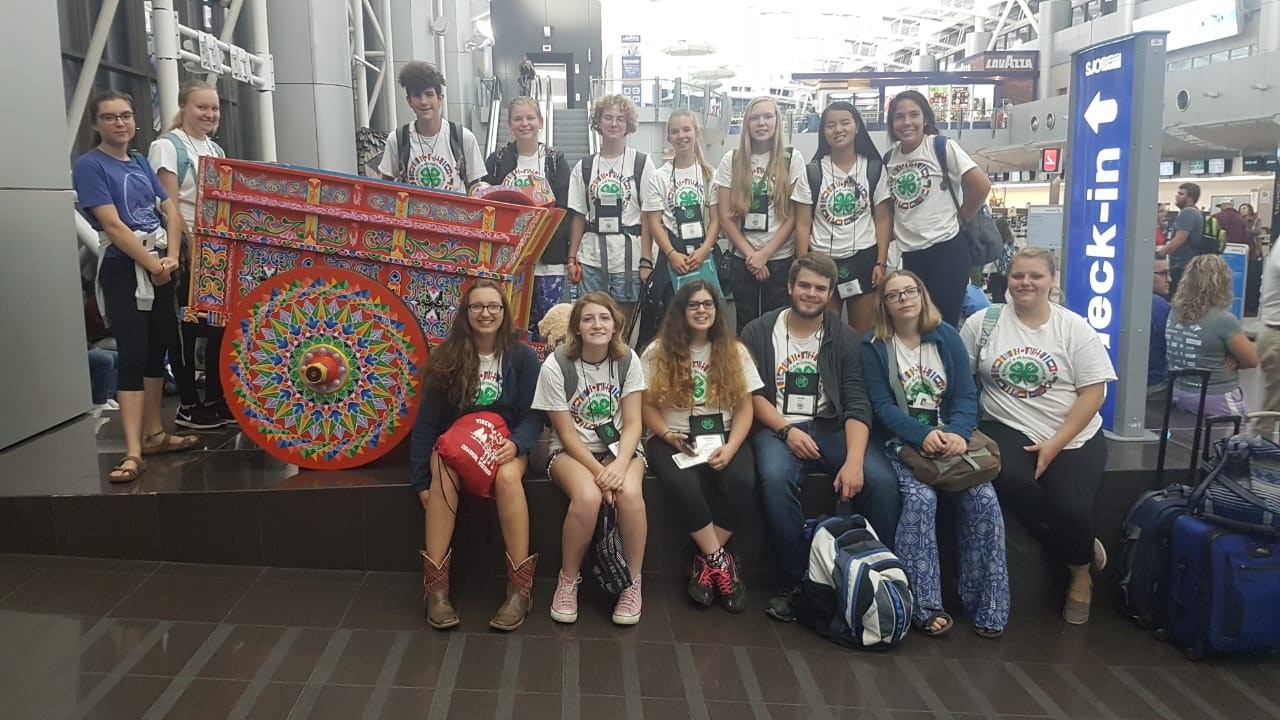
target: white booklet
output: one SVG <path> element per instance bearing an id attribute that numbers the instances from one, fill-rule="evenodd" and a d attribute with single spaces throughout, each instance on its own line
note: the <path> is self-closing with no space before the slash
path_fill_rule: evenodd
<path id="1" fill-rule="evenodd" d="M 680 452 L 673 455 L 673 462 L 678 468 L 683 469 L 701 464 L 706 463 L 713 452 L 725 444 L 723 436 L 716 434 L 698 436 L 694 441 L 694 454 L 690 455 L 684 452 Z"/>

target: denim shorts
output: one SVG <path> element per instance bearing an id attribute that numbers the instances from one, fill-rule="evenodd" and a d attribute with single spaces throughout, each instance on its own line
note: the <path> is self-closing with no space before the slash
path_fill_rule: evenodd
<path id="1" fill-rule="evenodd" d="M 630 272 L 631 280 L 631 293 L 626 293 L 626 283 L 628 272 L 606 272 L 603 268 L 581 265 L 582 274 L 581 289 L 583 293 L 600 292 L 608 294 L 615 300 L 622 303 L 633 303 L 639 300 L 641 283 L 638 270 Z"/>

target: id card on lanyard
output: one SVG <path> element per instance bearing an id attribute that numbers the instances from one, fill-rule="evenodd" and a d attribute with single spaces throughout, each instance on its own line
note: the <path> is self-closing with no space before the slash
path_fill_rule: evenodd
<path id="1" fill-rule="evenodd" d="M 613 421 L 610 420 L 593 428 L 598 438 L 606 447 L 611 454 L 616 458 L 620 456 L 620 433 Z"/>
<path id="2" fill-rule="evenodd" d="M 743 221 L 743 229 L 747 231 L 767 231 L 769 227 L 770 201 L 770 195 L 763 190 L 768 186 L 764 182 L 755 184 L 751 200 L 750 208 Z"/>
<path id="3" fill-rule="evenodd" d="M 597 229 L 600 234 L 621 234 L 622 218 L 622 204 L 620 194 L 601 191 L 597 194 L 596 209 Z"/>
<path id="4" fill-rule="evenodd" d="M 704 435 L 725 435 L 725 427 L 723 413 L 716 412 L 707 414 L 691 414 L 689 418 L 689 436 L 694 438 Z"/>
<path id="5" fill-rule="evenodd" d="M 676 221 L 679 239 L 683 247 L 681 251 L 685 254 L 690 254 L 701 246 L 705 238 L 705 226 L 702 206 L 697 204 L 676 206 L 673 210 L 673 215 Z"/>

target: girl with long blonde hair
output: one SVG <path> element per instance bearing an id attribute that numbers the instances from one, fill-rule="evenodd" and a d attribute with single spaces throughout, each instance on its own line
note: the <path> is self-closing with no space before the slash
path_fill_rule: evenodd
<path id="1" fill-rule="evenodd" d="M 1238 376 L 1239 370 L 1257 367 L 1259 363 L 1256 347 L 1244 332 L 1242 322 L 1231 310 L 1233 295 L 1231 271 L 1221 255 L 1198 255 L 1188 263 L 1171 303 L 1172 307 L 1165 334 L 1169 370 L 1202 369 L 1210 371 L 1204 410 L 1207 416 L 1248 414 L 1248 410 Z M 1199 380 L 1191 376 L 1176 379 L 1173 395 L 1175 405 L 1191 413 L 1199 412 Z"/>
<path id="2" fill-rule="evenodd" d="M 749 103 L 744 113 L 739 147 L 725 155 L 717 170 L 715 181 L 720 222 L 733 247 L 728 284 L 734 295 L 737 331 L 741 332 L 748 322 L 770 311 L 788 304 L 787 272 L 796 250 L 793 232 L 796 223 L 792 202 L 808 202 L 804 197 L 793 197 L 797 183 L 805 173 L 803 158 L 784 145 L 781 130 L 781 118 L 777 102 L 771 97 L 757 97 Z"/>
<path id="3" fill-rule="evenodd" d="M 642 355 L 650 385 L 644 396 L 643 418 L 652 436 L 646 444 L 655 475 L 674 501 L 684 526 L 696 545 L 688 588 L 689 596 L 701 606 L 710 606 L 717 595 L 726 609 L 736 613 L 745 609 L 745 591 L 735 558 L 725 547 L 735 530 L 749 522 L 755 481 L 754 456 L 747 441 L 753 418 L 752 391 L 764 386 L 749 352 L 736 338 L 725 317 L 721 295 L 711 283 L 697 279 L 681 288 L 669 305 L 657 338 Z M 702 462 L 682 466 L 700 446 L 714 448 Z"/>
<path id="4" fill-rule="evenodd" d="M 656 331 L 661 319 L 661 310 L 672 295 L 675 279 L 695 272 L 710 258 L 719 234 L 719 219 L 715 211 L 717 196 L 712 187 L 714 171 L 705 159 L 702 148 L 702 134 L 697 115 L 689 110 L 679 109 L 672 112 L 666 124 L 667 141 L 674 153 L 671 161 L 654 172 L 646 191 L 643 206 L 645 223 L 660 252 L 655 262 L 655 273 L 650 292 L 657 293 L 656 312 L 642 312 L 637 347 L 643 347 Z M 652 305 L 645 303 L 646 310 Z"/>

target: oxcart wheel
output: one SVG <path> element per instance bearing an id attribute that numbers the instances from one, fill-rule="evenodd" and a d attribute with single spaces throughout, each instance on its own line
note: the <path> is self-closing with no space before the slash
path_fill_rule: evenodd
<path id="1" fill-rule="evenodd" d="M 374 280 L 348 270 L 315 267 L 291 271 L 274 276 L 251 291 L 234 307 L 223 346 L 221 377 L 242 432 L 270 454 L 286 462 L 313 469 L 344 469 L 366 464 L 385 454 L 410 433 L 421 397 L 420 377 L 428 346 L 414 316 L 401 299 Z"/>

